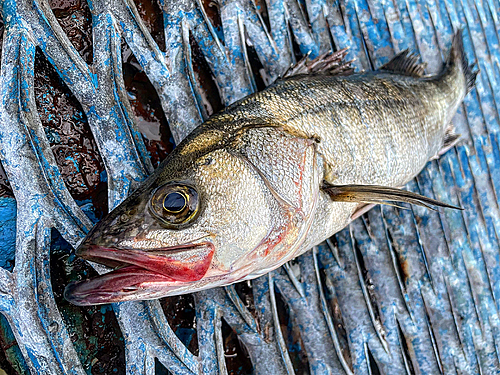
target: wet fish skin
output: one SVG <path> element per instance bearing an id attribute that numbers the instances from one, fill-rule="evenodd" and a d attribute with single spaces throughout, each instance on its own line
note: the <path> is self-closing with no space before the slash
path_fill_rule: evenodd
<path id="1" fill-rule="evenodd" d="M 456 34 L 448 61 L 439 75 L 428 77 L 416 77 L 419 66 L 408 57 L 400 56 L 385 67 L 405 73 L 383 70 L 347 76 L 301 75 L 279 81 L 265 90 L 245 98 L 212 117 L 191 133 L 167 158 L 149 179 L 126 200 L 94 227 L 77 251 L 80 256 L 109 266 L 122 268 L 94 279 L 70 284 L 64 294 L 69 301 L 81 305 L 154 298 L 191 292 L 256 277 L 276 268 L 344 228 L 363 199 L 346 202 L 335 201 L 328 193 L 326 185 L 380 185 L 392 187 L 402 186 L 420 172 L 427 162 L 441 150 L 450 121 L 467 93 L 472 87 L 475 76 L 464 58 L 460 34 Z M 169 223 L 162 219 L 157 208 L 165 203 L 162 191 L 180 187 L 196 193 L 186 199 L 197 200 L 196 209 L 185 223 Z"/>

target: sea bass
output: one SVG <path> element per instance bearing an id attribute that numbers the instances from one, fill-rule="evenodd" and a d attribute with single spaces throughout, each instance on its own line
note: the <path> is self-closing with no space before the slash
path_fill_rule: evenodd
<path id="1" fill-rule="evenodd" d="M 80 257 L 112 267 L 113 271 L 91 279 L 72 283 L 66 288 L 65 297 L 74 304 L 85 305 L 131 300 L 152 299 L 202 290 L 260 276 L 305 252 L 347 226 L 364 205 L 399 201 L 430 206 L 452 206 L 399 189 L 420 172 L 427 162 L 451 146 L 457 137 L 451 130 L 450 121 L 467 93 L 472 89 L 477 72 L 473 72 L 464 55 L 460 31 L 454 37 L 448 59 L 439 75 L 423 76 L 423 66 L 405 50 L 377 71 L 348 75 L 298 75 L 280 80 L 261 92 L 248 96 L 208 119 L 179 144 L 154 173 L 122 203 L 93 228 L 76 252 Z"/>

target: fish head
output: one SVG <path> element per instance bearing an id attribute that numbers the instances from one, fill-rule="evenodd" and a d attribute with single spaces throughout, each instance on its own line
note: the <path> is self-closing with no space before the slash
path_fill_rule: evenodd
<path id="1" fill-rule="evenodd" d="M 282 208 L 260 172 L 247 158 L 229 148 L 219 148 L 193 157 L 192 152 L 187 158 L 185 148 L 180 148 L 139 188 L 95 226 L 78 248 L 76 252 L 78 256 L 110 267 L 114 270 L 91 279 L 71 283 L 66 289 L 65 296 L 71 303 L 84 305 L 153 298 L 190 292 L 213 286 L 228 284 L 246 276 L 256 268 L 262 259 L 256 254 L 279 223 L 283 215 Z"/>

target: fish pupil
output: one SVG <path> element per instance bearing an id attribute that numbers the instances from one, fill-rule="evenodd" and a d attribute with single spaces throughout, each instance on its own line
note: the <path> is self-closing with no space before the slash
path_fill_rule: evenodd
<path id="1" fill-rule="evenodd" d="M 164 200 L 163 205 L 164 209 L 169 212 L 176 213 L 180 212 L 185 208 L 186 204 L 186 197 L 182 194 L 178 192 L 172 192 L 167 195 Z"/>

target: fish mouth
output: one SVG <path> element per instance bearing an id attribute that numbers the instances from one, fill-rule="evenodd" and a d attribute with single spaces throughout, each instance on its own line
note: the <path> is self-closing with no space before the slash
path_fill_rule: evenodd
<path id="1" fill-rule="evenodd" d="M 123 301 L 137 298 L 137 294 L 145 294 L 147 300 L 148 289 L 152 289 L 154 285 L 162 285 L 163 290 L 169 287 L 173 288 L 197 281 L 204 277 L 210 267 L 215 250 L 214 245 L 210 242 L 193 243 L 161 248 L 150 251 L 110 248 L 93 245 L 85 246 L 78 249 L 77 254 L 88 260 L 116 268 L 112 271 L 87 280 L 72 282 L 65 289 L 64 296 L 68 301 L 76 305 L 91 305 Z"/>

